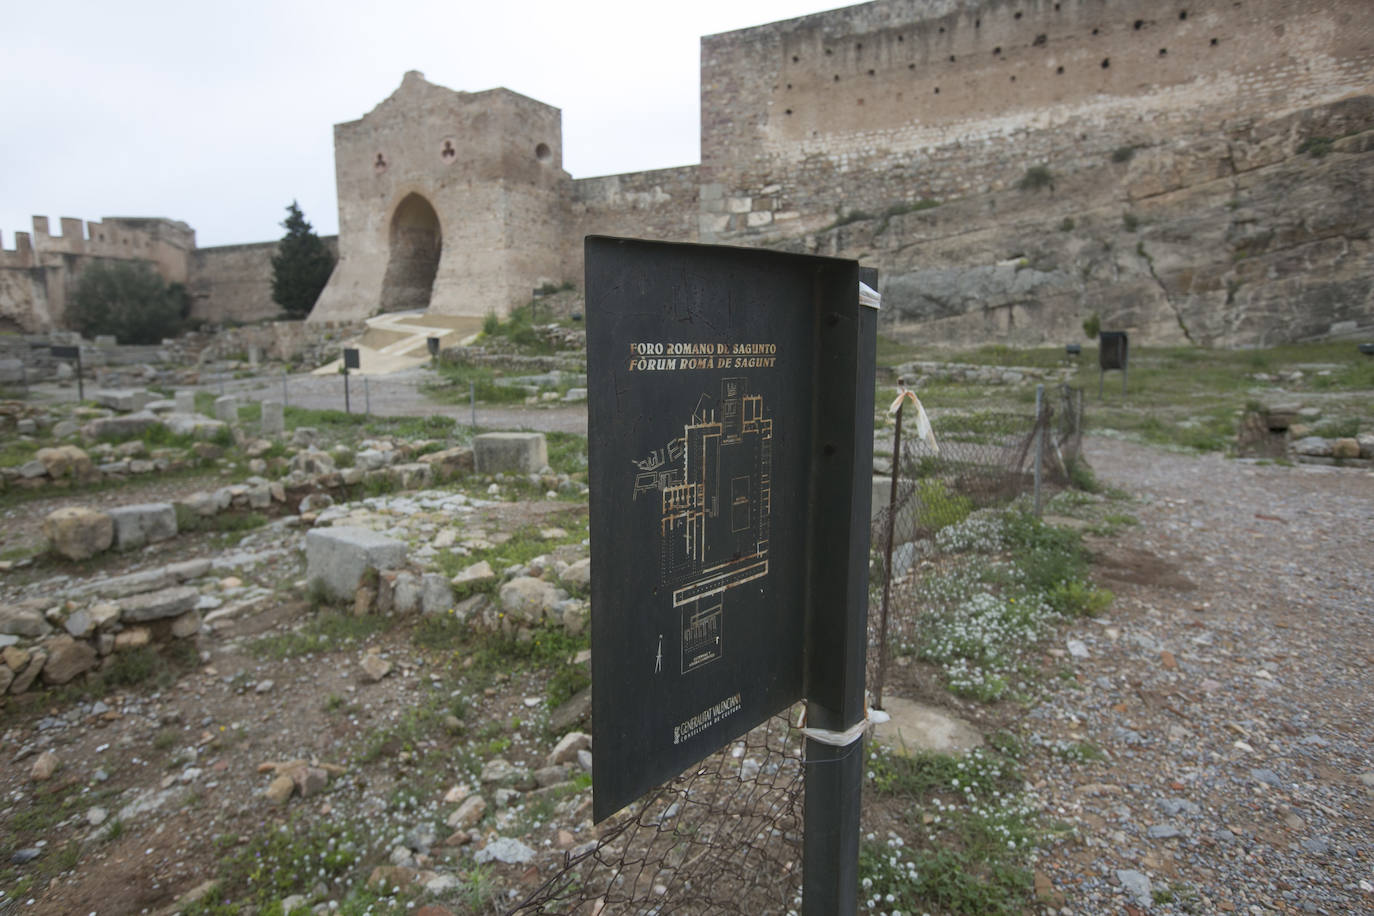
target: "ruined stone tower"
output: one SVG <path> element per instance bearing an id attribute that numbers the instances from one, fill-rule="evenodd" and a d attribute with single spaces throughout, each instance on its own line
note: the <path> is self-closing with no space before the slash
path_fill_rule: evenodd
<path id="1" fill-rule="evenodd" d="M 310 319 L 314 320 L 355 320 L 386 311 L 425 310 L 448 315 L 503 315 L 529 299 L 532 282 L 561 280 L 562 223 L 570 178 L 561 166 L 561 115 L 557 109 L 502 88 L 476 93 L 457 92 L 427 82 L 419 71 L 409 71 L 396 91 L 361 119 L 334 126 L 339 226 L 339 262 Z"/>

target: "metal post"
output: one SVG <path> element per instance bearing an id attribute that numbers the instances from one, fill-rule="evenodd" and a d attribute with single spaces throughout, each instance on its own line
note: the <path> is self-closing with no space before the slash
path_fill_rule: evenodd
<path id="1" fill-rule="evenodd" d="M 831 385 L 822 387 L 815 399 L 815 480 L 846 480 L 848 488 L 811 484 L 811 507 L 817 518 L 833 519 L 834 524 L 817 526 L 810 545 L 805 674 L 808 725 L 838 733 L 859 726 L 865 719 L 864 683 L 866 662 L 869 541 L 872 465 L 872 431 L 868 418 L 873 416 L 876 311 L 856 304 L 855 312 L 833 313 L 822 323 L 819 346 Z M 864 748 L 861 738 L 839 747 L 808 737 L 805 743 L 805 793 L 803 847 L 803 916 L 854 916 L 858 908 L 858 856 Z M 876 289 L 876 271 L 863 270 L 857 278 Z"/>
<path id="2" fill-rule="evenodd" d="M 1042 506 L 1042 466 L 1044 446 L 1044 384 L 1036 385 L 1035 429 L 1034 438 L 1035 442 L 1034 469 L 1034 510 L 1037 517 L 1041 516 Z"/>
<path id="3" fill-rule="evenodd" d="M 346 413 L 351 413 L 350 397 L 349 392 L 349 374 L 346 366 L 343 372 L 344 380 L 345 404 L 345 409 Z"/>
<path id="4" fill-rule="evenodd" d="M 886 531 L 884 567 L 884 587 L 880 615 L 880 638 L 879 655 L 876 676 L 874 708 L 883 709 L 883 692 L 888 654 L 887 643 L 890 597 L 893 575 L 892 559 L 895 533 L 895 516 L 898 494 L 902 447 L 901 430 L 905 399 L 898 402 L 895 424 L 891 481 Z"/>
<path id="5" fill-rule="evenodd" d="M 83 369 L 81 360 L 79 344 L 76 355 L 76 374 L 78 385 L 78 402 L 84 402 L 84 398 Z"/>
<path id="6" fill-rule="evenodd" d="M 471 426 L 474 431 L 477 426 L 475 391 L 475 382 L 470 381 L 470 395 L 471 417 Z"/>
<path id="7" fill-rule="evenodd" d="M 365 415 L 370 415 L 370 393 L 369 380 L 367 376 L 364 376 L 365 409 Z"/>
<path id="8" fill-rule="evenodd" d="M 283 408 L 289 406 L 288 387 L 288 374 L 285 365 L 283 368 L 282 380 L 283 394 Z"/>

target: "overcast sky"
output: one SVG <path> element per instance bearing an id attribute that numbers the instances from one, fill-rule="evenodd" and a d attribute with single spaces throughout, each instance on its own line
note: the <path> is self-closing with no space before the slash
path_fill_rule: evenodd
<path id="1" fill-rule="evenodd" d="M 522 0 L 473 0 L 309 3 L 290 0 L 238 0 L 223 3 L 78 0 L 70 3 L 9 3 L 0 37 L 5 87 L 0 97 L 0 230 L 6 248 L 14 248 L 14 232 L 30 230 L 32 215 L 57 217 L 164 216 L 189 222 L 202 246 L 277 239 L 286 204 L 296 198 L 321 235 L 338 231 L 331 125 L 359 118 L 396 89 L 406 70 L 420 70 L 432 82 L 457 90 L 476 91 L 502 86 L 563 109 L 564 168 L 578 178 L 699 162 L 699 37 L 844 5 L 810 0 L 693 0 L 674 4 L 642 0 Z"/>

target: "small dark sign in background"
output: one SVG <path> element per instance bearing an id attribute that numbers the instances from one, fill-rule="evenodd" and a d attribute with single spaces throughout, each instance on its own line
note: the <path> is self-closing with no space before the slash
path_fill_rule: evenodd
<path id="1" fill-rule="evenodd" d="M 856 262 L 765 251 L 588 237 L 586 247 L 592 574 L 594 817 L 599 821 L 802 697 L 807 534 L 811 525 L 828 523 L 809 512 L 816 437 L 811 425 L 817 386 L 825 385 L 816 351 L 819 323 L 856 310 L 858 273 Z"/>

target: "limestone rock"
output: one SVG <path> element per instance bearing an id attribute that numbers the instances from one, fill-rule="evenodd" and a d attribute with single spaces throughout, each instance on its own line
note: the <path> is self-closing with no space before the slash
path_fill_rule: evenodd
<path id="1" fill-rule="evenodd" d="M 886 696 L 884 700 L 884 710 L 890 717 L 888 722 L 878 724 L 874 730 L 874 739 L 900 755 L 921 751 L 932 751 L 942 753 L 960 753 L 982 745 L 982 735 L 970 724 L 954 717 L 939 709 L 899 697 Z"/>
<path id="2" fill-rule="evenodd" d="M 58 757 L 50 750 L 45 750 L 37 756 L 30 768 L 30 780 L 36 782 L 41 782 L 50 779 L 56 772 L 60 765 Z"/>
<path id="3" fill-rule="evenodd" d="M 366 677 L 371 682 L 378 682 L 390 672 L 392 668 L 391 662 L 382 658 L 376 653 L 366 653 L 361 662 L 361 666 Z"/>
<path id="4" fill-rule="evenodd" d="M 82 429 L 82 435 L 89 440 L 108 438 L 122 439 L 134 437 L 153 427 L 161 424 L 162 420 L 151 412 L 141 411 L 124 415 L 96 418 L 85 424 Z"/>
<path id="5" fill-rule="evenodd" d="M 554 766 L 564 764 L 575 763 L 577 759 L 577 752 L 581 750 L 588 750 L 591 746 L 591 736 L 577 730 L 564 735 L 546 759 L 546 766 Z"/>
<path id="6" fill-rule="evenodd" d="M 527 864 L 533 861 L 535 854 L 534 850 L 517 839 L 506 837 L 497 837 L 488 843 L 486 847 L 474 853 L 474 861 L 478 864 L 483 864 L 494 861 L 509 864 Z"/>
<path id="7" fill-rule="evenodd" d="M 63 445 L 57 447 L 39 449 L 35 455 L 36 459 L 44 465 L 47 475 L 54 479 L 70 478 L 80 480 L 87 480 L 96 476 L 97 472 L 88 454 L 83 450 L 73 445 Z"/>
<path id="8" fill-rule="evenodd" d="M 114 523 L 115 545 L 117 549 L 128 550 L 174 537 L 178 531 L 174 507 L 169 503 L 149 503 L 114 508 L 109 513 Z"/>
<path id="9" fill-rule="evenodd" d="M 476 826 L 485 814 L 487 809 L 487 803 L 481 795 L 473 795 L 465 799 L 461 805 L 448 817 L 446 822 L 449 827 L 458 830 L 467 830 Z"/>
<path id="10" fill-rule="evenodd" d="M 1317 457 L 1330 457 L 1333 451 L 1331 443 L 1322 437 L 1314 436 L 1307 436 L 1292 443 L 1292 450 L 1297 455 Z"/>
<path id="11" fill-rule="evenodd" d="M 421 579 L 421 609 L 424 614 L 431 615 L 445 613 L 453 607 L 453 589 L 446 577 L 436 573 L 425 573 Z"/>
<path id="12" fill-rule="evenodd" d="M 29 660 L 22 670 L 16 670 L 15 675 L 8 691 L 12 694 L 21 694 L 28 690 L 38 677 L 47 661 L 46 652 L 40 648 L 29 653 Z"/>
<path id="13" fill-rule="evenodd" d="M 461 473 L 470 472 L 474 469 L 474 453 L 472 448 L 460 446 L 444 450 L 430 453 L 420 457 L 419 461 L 432 466 L 436 474 L 440 476 L 453 476 Z"/>
<path id="14" fill-rule="evenodd" d="M 34 608 L 24 606 L 0 605 L 0 634 L 34 638 L 42 637 L 50 632 L 51 628 L 41 611 Z M 6 647 L 7 653 L 11 647 Z"/>
<path id="15" fill-rule="evenodd" d="M 584 558 L 569 565 L 559 578 L 574 594 L 584 594 L 590 589 L 590 558 Z"/>
<path id="16" fill-rule="evenodd" d="M 180 616 L 194 608 L 200 596 L 199 590 L 190 586 L 179 586 L 155 592 L 140 594 L 120 599 L 121 619 L 125 622 L 142 622 Z"/>
<path id="17" fill-rule="evenodd" d="M 48 658 L 42 669 L 41 675 L 45 684 L 56 685 L 64 684 L 94 667 L 97 660 L 97 652 L 88 642 L 75 640 L 69 635 L 64 634 L 45 643 Z"/>
<path id="18" fill-rule="evenodd" d="M 537 624 L 550 612 L 564 596 L 553 585 L 540 579 L 526 576 L 513 579 L 502 586 L 499 593 L 500 603 L 508 617 L 518 623 L 527 624 Z"/>
<path id="19" fill-rule="evenodd" d="M 118 652 L 136 649 L 148 645 L 151 640 L 151 634 L 149 628 L 140 626 L 126 629 L 117 634 L 115 638 L 114 651 Z"/>
<path id="20" fill-rule="evenodd" d="M 290 775 L 280 774 L 273 778 L 266 791 L 266 795 L 270 803 L 279 806 L 286 804 L 295 789 L 296 784 Z"/>
<path id="21" fill-rule="evenodd" d="M 1360 457 L 1361 449 L 1358 440 L 1354 438 L 1338 438 L 1333 441 L 1331 445 L 1331 450 L 1332 457 L 1340 459 L 1355 459 Z"/>
<path id="22" fill-rule="evenodd" d="M 55 510 L 46 517 L 42 525 L 42 532 L 57 553 L 71 560 L 84 560 L 109 548 L 114 541 L 114 521 L 108 513 L 80 506 L 69 506 Z"/>
<path id="23" fill-rule="evenodd" d="M 494 581 L 496 577 L 495 572 L 488 561 L 482 560 L 464 569 L 454 576 L 450 583 L 455 586 L 478 586 Z"/>

